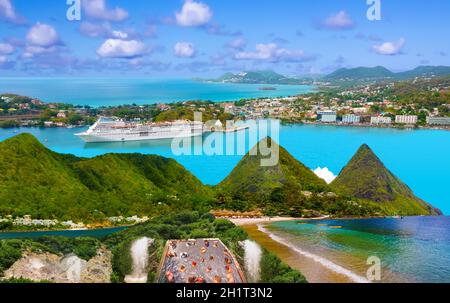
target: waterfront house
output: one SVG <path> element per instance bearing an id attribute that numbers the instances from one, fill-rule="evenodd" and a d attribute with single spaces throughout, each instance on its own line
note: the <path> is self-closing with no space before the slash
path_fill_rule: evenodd
<path id="1" fill-rule="evenodd" d="M 320 122 L 327 123 L 335 123 L 337 119 L 337 113 L 334 111 L 318 111 L 317 114 L 317 118 Z"/>
<path id="2" fill-rule="evenodd" d="M 344 123 L 352 124 L 356 123 L 360 123 L 360 116 L 359 116 L 352 114 L 348 114 L 343 116 L 342 121 Z"/>
<path id="3" fill-rule="evenodd" d="M 57 118 L 67 118 L 67 115 L 65 111 L 59 111 L 57 115 Z"/>
<path id="4" fill-rule="evenodd" d="M 450 117 L 427 117 L 427 124 L 432 125 L 438 125 L 449 126 L 450 124 Z"/>
<path id="5" fill-rule="evenodd" d="M 400 124 L 411 124 L 409 125 L 416 124 L 418 121 L 418 116 L 414 115 L 397 115 L 395 118 L 395 123 Z"/>

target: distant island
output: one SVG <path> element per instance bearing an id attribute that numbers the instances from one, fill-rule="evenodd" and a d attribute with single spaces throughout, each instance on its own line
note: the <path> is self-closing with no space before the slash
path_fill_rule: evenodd
<path id="1" fill-rule="evenodd" d="M 235 73 L 227 73 L 220 77 L 215 79 L 197 79 L 195 80 L 206 82 L 228 83 L 251 84 L 261 84 L 284 85 L 293 85 L 310 84 L 309 78 L 306 84 L 301 78 L 295 78 L 284 76 L 273 71 L 244 71 L 244 72 L 233 74 Z"/>
<path id="2" fill-rule="evenodd" d="M 271 87 L 267 86 L 265 87 L 261 87 L 260 90 L 265 91 L 273 91 L 278 89 L 275 87 Z"/>
<path id="3" fill-rule="evenodd" d="M 395 73 L 384 67 L 380 66 L 375 67 L 341 68 L 329 74 L 323 75 L 310 75 L 295 77 L 290 77 L 282 75 L 273 71 L 246 71 L 238 73 L 227 73 L 220 77 L 215 79 L 195 79 L 199 81 L 221 83 L 259 84 L 286 85 L 310 85 L 315 83 L 321 85 L 328 83 L 337 84 L 360 83 L 383 81 L 397 81 L 410 80 L 416 78 L 428 78 L 441 77 L 450 75 L 450 66 L 420 66 L 412 70 Z"/>

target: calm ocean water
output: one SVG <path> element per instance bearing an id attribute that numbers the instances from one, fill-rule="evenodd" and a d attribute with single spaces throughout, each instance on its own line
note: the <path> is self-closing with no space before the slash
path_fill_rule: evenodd
<path id="1" fill-rule="evenodd" d="M 402 220 L 392 218 L 378 219 L 310 221 L 306 224 L 300 224 L 296 221 L 273 223 L 269 229 L 273 234 L 290 243 L 290 245 L 307 254 L 320 257 L 332 262 L 329 266 L 332 270 L 341 267 L 365 278 L 368 267 L 367 259 L 372 256 L 376 256 L 381 260 L 382 268 L 382 282 L 427 282 L 431 283 L 440 282 L 450 283 L 450 217 L 410 217 Z"/>
<path id="2" fill-rule="evenodd" d="M 269 85 L 277 90 L 260 90 L 267 85 L 233 84 L 211 83 L 204 83 L 191 80 L 158 79 L 146 78 L 16 78 L 0 78 L 0 93 L 14 93 L 41 99 L 47 102 L 59 102 L 77 105 L 89 105 L 94 107 L 105 106 L 116 106 L 126 104 L 152 104 L 162 102 L 166 103 L 193 100 L 209 100 L 217 102 L 224 101 L 235 101 L 248 98 L 288 96 L 311 92 L 314 87 L 295 85 Z"/>
<path id="3" fill-rule="evenodd" d="M 72 238 L 83 237 L 87 237 L 102 238 L 114 233 L 121 231 L 128 227 L 116 227 L 114 228 L 109 228 L 90 230 L 71 230 L 51 231 L 17 232 L 0 232 L 0 239 L 28 239 L 46 237 L 67 237 Z"/>
<path id="4" fill-rule="evenodd" d="M 312 169 L 319 167 L 328 167 L 336 176 L 358 149 L 361 144 L 368 143 L 389 169 L 411 187 L 418 196 L 450 215 L 450 197 L 448 190 L 450 179 L 450 132 L 435 130 L 409 130 L 305 125 L 280 126 L 280 144 L 285 148 L 296 158 Z M 155 154 L 176 159 L 204 183 L 214 185 L 223 180 L 232 170 L 242 158 L 242 155 L 230 156 L 173 156 L 170 141 L 131 142 L 87 144 L 73 135 L 84 129 L 49 128 L 22 128 L 20 129 L 0 129 L 0 141 L 23 132 L 31 133 L 49 148 L 57 152 L 74 154 L 81 157 L 92 157 L 108 153 L 134 153 Z M 223 136 L 223 134 L 213 134 L 209 136 Z"/>

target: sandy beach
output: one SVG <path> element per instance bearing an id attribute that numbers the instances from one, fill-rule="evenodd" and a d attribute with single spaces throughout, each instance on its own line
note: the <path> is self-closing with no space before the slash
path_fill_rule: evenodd
<path id="1" fill-rule="evenodd" d="M 244 226 L 251 225 L 266 224 L 275 222 L 292 221 L 313 220 L 321 220 L 329 218 L 329 216 L 321 216 L 323 217 L 313 218 L 307 218 L 309 219 L 304 218 L 284 217 L 269 217 L 247 218 L 227 218 L 237 226 Z"/>
<path id="2" fill-rule="evenodd" d="M 260 224 L 277 222 L 288 221 L 296 220 L 300 220 L 299 218 L 287 217 L 262 217 L 258 218 L 228 218 L 231 222 L 238 226 L 256 225 Z"/>

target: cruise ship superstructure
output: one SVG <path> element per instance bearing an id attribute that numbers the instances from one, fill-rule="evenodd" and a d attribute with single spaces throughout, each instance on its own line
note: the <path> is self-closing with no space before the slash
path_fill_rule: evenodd
<path id="1" fill-rule="evenodd" d="M 86 142 L 90 143 L 99 142 L 118 142 L 135 141 L 154 140 L 180 138 L 202 136 L 204 128 L 204 123 L 200 122 L 182 121 L 155 123 L 128 122 L 112 118 L 108 118 L 102 117 L 85 132 L 77 134 L 76 135 Z"/>

